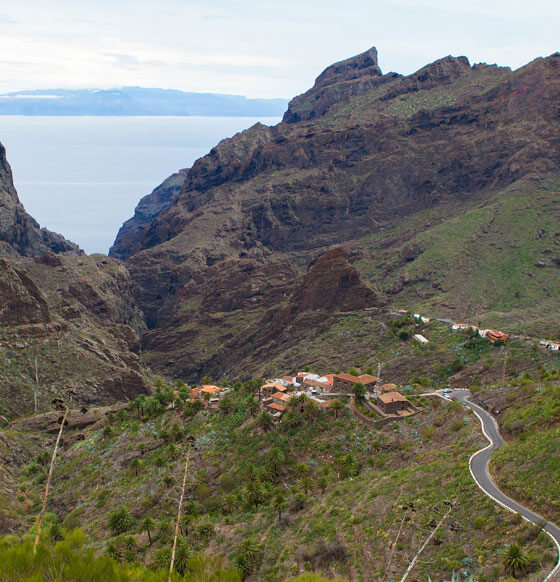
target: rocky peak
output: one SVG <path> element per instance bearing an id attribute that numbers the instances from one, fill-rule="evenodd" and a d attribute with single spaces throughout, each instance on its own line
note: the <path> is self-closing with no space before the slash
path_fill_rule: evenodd
<path id="1" fill-rule="evenodd" d="M 347 251 L 341 247 L 335 247 L 322 254 L 311 266 L 292 296 L 290 310 L 299 312 L 312 310 L 343 311 L 354 310 L 383 305 L 384 301 L 378 292 L 368 286 L 363 282 L 359 273 L 350 263 Z"/>
<path id="2" fill-rule="evenodd" d="M 382 73 L 378 63 L 378 55 L 376 47 L 373 47 L 368 50 L 356 56 L 338 62 L 328 67 L 317 77 L 313 89 L 319 89 L 339 82 L 352 80 L 364 76 L 380 76 Z"/>
<path id="3" fill-rule="evenodd" d="M 5 148 L 0 143 L 0 254 L 7 255 L 38 256 L 50 251 L 58 253 L 83 254 L 79 247 L 62 236 L 41 227 L 25 210 L 19 199 L 13 183 L 11 168 L 7 160 Z"/>
<path id="4" fill-rule="evenodd" d="M 294 98 L 290 103 L 283 119 L 284 122 L 291 123 L 323 116 L 331 106 L 354 95 L 361 94 L 375 87 L 401 76 L 394 73 L 383 76 L 377 60 L 377 49 L 373 47 L 365 52 L 327 67 L 317 78 L 313 87 L 305 93 Z"/>

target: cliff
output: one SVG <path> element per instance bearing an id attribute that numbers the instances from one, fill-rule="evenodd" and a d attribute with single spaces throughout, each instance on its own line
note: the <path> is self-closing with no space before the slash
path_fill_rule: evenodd
<path id="1" fill-rule="evenodd" d="M 0 327 L 0 416 L 4 418 L 28 413 L 35 409 L 35 394 L 39 412 L 48 409 L 53 396 L 64 395 L 69 388 L 75 389 L 77 401 L 85 405 L 111 403 L 117 400 L 126 400 L 151 389 L 145 379 L 145 367 L 139 358 L 140 336 L 145 327 L 143 314 L 136 305 L 132 292 L 133 285 L 126 267 L 115 260 L 99 255 L 86 256 L 78 247 L 61 236 L 40 228 L 36 221 L 26 213 L 16 194 L 4 148 L 0 146 Z"/>
<path id="2" fill-rule="evenodd" d="M 83 254 L 77 245 L 68 241 L 60 235 L 41 228 L 37 222 L 26 212 L 18 197 L 17 193 L 14 187 L 11 169 L 7 160 L 5 148 L 0 143 L 0 254 L 8 255 L 36 256 L 49 251 L 60 253 Z"/>

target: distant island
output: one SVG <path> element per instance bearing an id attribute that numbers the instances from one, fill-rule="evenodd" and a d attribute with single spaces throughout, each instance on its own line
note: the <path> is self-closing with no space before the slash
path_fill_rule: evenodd
<path id="1" fill-rule="evenodd" d="M 270 99 L 248 98 L 237 95 L 187 92 L 166 89 L 133 87 L 125 87 L 113 89 L 51 90 L 32 90 L 0 94 L 0 115 L 53 116 L 77 116 L 82 115 L 105 116 L 281 116 L 287 108 L 288 99 Z"/>

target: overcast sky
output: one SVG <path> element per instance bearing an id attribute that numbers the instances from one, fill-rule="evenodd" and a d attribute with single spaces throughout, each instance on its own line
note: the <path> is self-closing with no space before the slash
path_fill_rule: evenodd
<path id="1" fill-rule="evenodd" d="M 498 63 L 516 68 L 538 56 L 548 55 L 560 49 L 560 2 L 551 0 L 390 0 L 276 0 L 93 0 L 18 0 L 0 7 L 0 92 L 37 88 L 103 88 L 132 85 L 239 94 L 255 97 L 290 97 L 307 89 L 325 66 L 377 46 L 382 70 L 411 73 L 425 64 L 448 54 L 468 56 L 472 62 Z"/>

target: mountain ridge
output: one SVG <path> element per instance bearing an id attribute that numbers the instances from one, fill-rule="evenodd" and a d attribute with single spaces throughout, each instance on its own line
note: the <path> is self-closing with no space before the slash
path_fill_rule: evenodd
<path id="1" fill-rule="evenodd" d="M 75 115 L 128 116 L 281 116 L 286 108 L 287 100 L 281 99 L 248 98 L 240 95 L 188 92 L 177 90 L 131 86 L 111 89 L 98 89 L 64 90 L 58 89 L 30 90 L 0 94 L 0 115 L 31 115 L 70 116 Z"/>
<path id="2" fill-rule="evenodd" d="M 432 269 L 411 275 L 409 267 L 421 264 L 422 244 L 415 238 L 435 225 L 415 225 L 422 215 L 433 214 L 437 222 L 451 220 L 509 194 L 512 184 L 538 192 L 540 182 L 553 178 L 560 165 L 560 137 L 557 126 L 560 85 L 560 54 L 538 59 L 516 71 L 491 65 L 471 65 L 465 57 L 444 57 L 407 76 L 380 73 L 375 49 L 326 68 L 309 91 L 291 101 L 282 123 L 269 128 L 260 124 L 220 143 L 185 172 L 181 194 L 137 230 L 130 230 L 125 244 L 118 236 L 111 253 L 124 259 L 136 283 L 137 298 L 146 315 L 150 331 L 144 336 L 150 365 L 193 379 L 204 373 L 228 374 L 228 359 L 237 360 L 236 348 L 247 355 L 246 337 L 265 337 L 274 310 L 282 310 L 310 262 L 334 246 L 344 245 L 367 283 L 379 288 L 392 302 L 409 301 L 407 308 L 427 301 L 444 311 L 455 310 L 458 318 L 478 309 L 474 317 L 484 317 L 484 308 L 471 297 L 453 301 Z M 209 300 L 214 289 L 226 287 L 233 300 L 220 304 Z M 551 272 L 537 273 L 546 288 L 558 288 Z M 236 284 L 241 272 L 252 273 L 254 288 Z M 407 244 L 418 249 L 408 260 L 400 257 Z M 247 322 L 242 337 L 234 331 L 241 321 Z M 398 228 L 402 239 L 394 241 L 389 232 Z M 373 237 L 378 241 L 379 252 L 366 242 Z M 441 262 L 441 273 L 447 273 L 450 267 Z M 515 307 L 515 297 L 507 296 L 510 307 Z M 254 356 L 255 372 L 263 369 Z M 158 355 L 157 341 L 166 349 Z"/>

